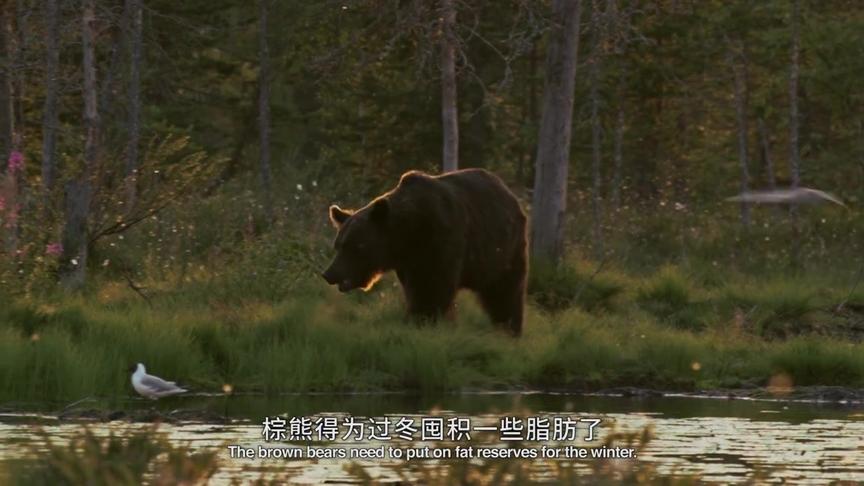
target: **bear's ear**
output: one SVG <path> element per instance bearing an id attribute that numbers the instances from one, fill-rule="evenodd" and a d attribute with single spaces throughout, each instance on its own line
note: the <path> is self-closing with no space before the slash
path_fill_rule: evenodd
<path id="1" fill-rule="evenodd" d="M 341 209 L 338 205 L 331 205 L 329 209 L 330 220 L 337 229 L 352 215 L 352 212 Z"/>
<path id="2" fill-rule="evenodd" d="M 390 209 L 390 204 L 388 200 L 384 198 L 376 200 L 373 204 L 371 210 L 370 216 L 371 220 L 377 223 L 382 223 L 386 221 L 389 215 Z"/>

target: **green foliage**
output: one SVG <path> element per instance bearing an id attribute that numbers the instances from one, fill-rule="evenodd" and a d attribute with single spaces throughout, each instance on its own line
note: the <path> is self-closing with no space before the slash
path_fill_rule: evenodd
<path id="1" fill-rule="evenodd" d="M 805 282 L 783 281 L 764 281 L 756 285 L 745 285 L 729 289 L 727 297 L 730 303 L 749 313 L 749 324 L 755 333 L 768 338 L 787 337 L 814 330 L 811 318 L 819 306 L 814 289 Z"/>
<path id="2" fill-rule="evenodd" d="M 257 170 L 257 27 L 253 2 L 149 2 L 145 22 L 143 141 L 137 208 L 126 208 L 122 162 L 126 149 L 126 59 L 110 65 L 114 36 L 120 39 L 122 20 L 107 10 L 98 46 L 103 134 L 91 230 L 91 282 L 80 297 L 56 294 L 57 257 L 47 251 L 60 234 L 62 186 L 79 168 L 82 158 L 77 30 L 64 28 L 61 35 L 60 181 L 52 194 L 41 194 L 41 69 L 17 70 L 25 89 L 17 105 L 25 164 L 15 201 L 22 203 L 18 228 L 0 228 L 0 396 L 6 399 L 76 399 L 94 394 L 115 397 L 128 393 L 127 365 L 136 361 L 209 390 L 225 384 L 272 393 L 313 390 L 448 389 L 476 386 L 601 387 L 618 383 L 683 388 L 764 381 L 779 371 L 805 383 L 837 381 L 861 384 L 860 362 L 834 343 L 861 341 L 852 317 L 826 312 L 846 297 L 863 252 L 861 212 L 809 207 L 800 210 L 801 269 L 788 270 L 795 231 L 783 212 L 754 207 L 752 227 L 739 231 L 738 207 L 718 203 L 740 187 L 727 52 L 733 37 L 747 46 L 751 121 L 764 120 L 779 184 L 789 179 L 782 148 L 788 146 L 788 2 L 702 2 L 680 9 L 659 1 L 631 13 L 630 40 L 608 53 L 600 81 L 603 161 L 610 161 L 618 109 L 624 111 L 622 205 L 603 208 L 604 255 L 599 263 L 569 260 L 559 267 L 531 266 L 526 336 L 515 342 L 498 334 L 470 297 L 459 298 L 459 320 L 427 327 L 405 322 L 399 288 L 387 278 L 368 294 L 338 295 L 319 281 L 334 233 L 325 216 L 328 203 L 358 206 L 394 184 L 404 169 L 437 169 L 440 150 L 435 11 L 422 2 L 278 2 L 272 6 L 271 50 L 273 70 L 273 220 L 264 211 Z M 486 166 L 500 174 L 528 206 L 540 103 L 547 22 L 544 2 L 516 2 L 510 10 L 494 2 L 462 2 L 459 95 L 462 166 Z M 862 96 L 859 84 L 862 11 L 847 1 L 804 2 L 802 34 L 802 149 L 806 184 L 834 191 L 854 206 L 860 186 Z M 572 171 L 565 241 L 586 256 L 598 249 L 590 235 L 589 170 Z M 589 76 L 577 76 L 572 160 L 589 159 L 588 112 L 577 105 L 587 97 Z M 40 15 L 31 15 L 24 64 L 37 66 L 45 57 Z M 751 122 L 751 182 L 755 188 L 768 183 Z M 601 166 L 605 204 L 614 165 Z M 63 9 L 62 25 L 79 25 L 76 9 Z"/>
<path id="3" fill-rule="evenodd" d="M 11 304 L 2 311 L 2 319 L 9 323 L 10 327 L 15 328 L 25 337 L 34 337 L 50 329 L 55 329 L 59 328 L 77 338 L 86 330 L 87 323 L 79 307 L 69 307 L 58 310 L 48 304 L 40 307 L 23 306 L 18 304 Z"/>
<path id="4" fill-rule="evenodd" d="M 669 267 L 639 284 L 628 284 L 615 298 L 615 305 L 586 312 L 578 305 L 552 313 L 529 304 L 524 336 L 515 340 L 496 330 L 470 294 L 460 296 L 456 321 L 422 325 L 406 320 L 400 290 L 392 278 L 384 278 L 373 291 L 349 296 L 337 293 L 312 276 L 289 287 L 290 298 L 277 299 L 268 285 L 242 285 L 231 282 L 236 268 L 221 268 L 221 278 L 181 286 L 179 292 L 154 292 L 147 301 L 127 287 L 108 282 L 91 296 L 55 299 L 52 304 L 18 300 L 0 314 L 0 400 L 74 401 L 91 395 L 116 400 L 132 394 L 126 370 L 131 363 L 144 362 L 155 373 L 177 379 L 195 391 L 217 391 L 229 383 L 238 391 L 284 392 L 402 390 L 435 391 L 465 388 L 534 387 L 557 389 L 596 389 L 622 385 L 677 389 L 765 383 L 778 372 L 790 375 L 796 384 L 842 384 L 853 387 L 863 384 L 861 344 L 847 338 L 853 316 L 831 315 L 819 310 L 823 302 L 835 300 L 840 293 L 812 293 L 806 281 L 782 280 L 764 286 L 764 280 L 728 275 L 720 288 L 701 288 L 688 281 L 677 267 Z M 634 278 L 608 270 L 617 282 L 638 282 Z M 787 323 L 782 334 L 767 331 L 775 323 Z M 281 275 L 273 274 L 271 286 L 280 286 Z M 819 321 L 818 327 L 798 324 Z M 785 342 L 785 336 L 802 336 Z"/>
<path id="5" fill-rule="evenodd" d="M 622 361 L 618 347 L 608 336 L 597 332 L 584 320 L 580 320 L 576 325 L 562 325 L 554 339 L 535 359 L 538 363 L 533 380 L 544 386 L 552 388 L 571 387 L 587 387 L 591 388 L 604 387 L 617 382 Z"/>
<path id="6" fill-rule="evenodd" d="M 663 269 L 656 275 L 645 282 L 638 292 L 636 300 L 640 306 L 662 321 L 667 322 L 677 327 L 688 329 L 700 329 L 705 324 L 700 321 L 699 304 L 692 301 L 691 290 L 685 279 L 676 269 L 669 267 Z"/>
<path id="7" fill-rule="evenodd" d="M 848 383 L 860 382 L 864 376 L 864 356 L 852 343 L 822 341 L 811 338 L 799 338 L 783 344 L 771 353 L 771 363 L 777 373 L 786 373 L 791 379 L 791 384 L 795 386 L 814 385 L 844 385 Z"/>
<path id="8" fill-rule="evenodd" d="M 638 373 L 643 381 L 651 383 L 657 383 L 659 388 L 693 389 L 701 377 L 694 368 L 694 363 L 700 363 L 700 360 L 711 356 L 707 340 L 694 339 L 691 335 L 661 332 L 649 339 L 641 340 L 637 350 L 635 362 L 631 363 L 631 373 Z"/>
<path id="9" fill-rule="evenodd" d="M 531 265 L 528 283 L 528 293 L 539 306 L 550 311 L 560 311 L 574 306 L 578 306 L 588 311 L 613 309 L 613 299 L 623 291 L 623 286 L 614 280 L 600 273 L 601 268 L 589 274 L 584 266 L 577 267 L 571 264 L 557 266 L 535 260 Z"/>

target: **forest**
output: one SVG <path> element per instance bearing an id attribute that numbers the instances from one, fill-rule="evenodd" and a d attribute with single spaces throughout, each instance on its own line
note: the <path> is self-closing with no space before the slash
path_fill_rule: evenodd
<path id="1" fill-rule="evenodd" d="M 318 484 L 610 484 L 851 483 L 861 478 L 864 389 L 864 95 L 864 3 L 856 0 L 6 0 L 0 11 L 0 484 Z M 338 249 L 337 221 L 395 186 L 409 170 L 441 175 L 468 168 L 483 168 L 503 180 L 511 213 L 527 215 L 528 272 L 524 314 L 509 334 L 491 321 L 483 292 L 460 292 L 453 314 L 434 322 L 409 318 L 412 298 L 400 285 L 404 275 L 389 271 L 369 290 L 340 293 L 344 282 L 325 271 Z M 276 419 L 401 417 L 476 423 L 475 447 L 511 460 L 410 461 L 238 461 L 228 449 L 300 454 L 310 445 L 335 450 L 346 442 L 265 441 L 260 424 Z M 631 460 L 548 459 L 543 451 L 560 452 L 551 441 L 504 442 L 495 425 L 543 413 L 588 427 L 592 438 L 568 443 Z M 455 440 L 408 452 L 443 453 Z M 388 449 L 426 445 L 397 438 Z M 373 439 L 346 447 L 385 447 Z"/>
<path id="2" fill-rule="evenodd" d="M 864 8 L 855 0 L 640 0 L 442 0 L 270 1 L 19 0 L 3 2 L 0 20 L 0 152 L 5 160 L 0 175 L 0 396 L 31 401 L 124 393 L 128 377 L 114 371 L 137 359 L 207 387 L 258 391 L 530 387 L 586 389 L 632 386 L 681 390 L 799 385 L 864 386 L 864 298 L 860 194 L 864 181 Z M 503 178 L 530 217 L 531 256 L 525 336 L 515 340 L 496 332 L 468 293 L 459 297 L 459 318 L 425 327 L 406 323 L 399 286 L 391 274 L 368 293 L 338 294 L 319 277 L 333 253 L 327 206 L 359 207 L 396 184 L 407 169 L 438 173 L 468 167 L 483 167 Z M 834 204 L 757 205 L 725 200 L 743 191 L 813 188 L 832 194 L 847 207 Z"/>

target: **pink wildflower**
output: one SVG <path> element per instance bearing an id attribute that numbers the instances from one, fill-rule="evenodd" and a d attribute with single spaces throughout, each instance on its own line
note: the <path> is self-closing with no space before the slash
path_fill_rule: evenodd
<path id="1" fill-rule="evenodd" d="M 23 169 L 24 163 L 24 158 L 22 153 L 18 150 L 14 150 L 10 152 L 8 160 L 8 169 L 10 173 L 14 173 L 19 170 Z"/>
<path id="2" fill-rule="evenodd" d="M 56 242 L 46 245 L 45 254 L 52 256 L 60 256 L 63 251 L 62 243 Z"/>
<path id="3" fill-rule="evenodd" d="M 9 229 L 16 225 L 18 216 L 21 207 L 16 205 L 15 207 L 9 209 L 11 210 L 6 214 L 6 225 Z"/>

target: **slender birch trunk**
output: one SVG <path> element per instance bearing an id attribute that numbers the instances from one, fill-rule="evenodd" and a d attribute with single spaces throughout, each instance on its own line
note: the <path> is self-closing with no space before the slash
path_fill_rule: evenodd
<path id="1" fill-rule="evenodd" d="M 592 151 L 592 226 L 593 243 L 595 252 L 598 257 L 603 253 L 602 220 L 602 191 L 601 166 L 602 162 L 601 149 L 601 140 L 600 103 L 599 86 L 602 68 L 601 64 L 603 55 L 602 48 L 605 41 L 603 19 L 598 0 L 592 0 L 592 51 L 589 70 L 590 84 L 589 96 L 591 105 Z"/>
<path id="2" fill-rule="evenodd" d="M 748 192 L 750 179 L 748 157 L 748 122 L 747 118 L 748 98 L 747 73 L 747 59 L 743 49 L 743 43 L 738 42 L 736 46 L 730 46 L 730 48 L 739 52 L 730 52 L 730 61 L 732 65 L 734 76 L 734 93 L 737 129 L 738 154 L 740 169 L 740 193 Z M 748 203 L 742 201 L 740 207 L 740 217 L 742 225 L 746 228 L 750 226 L 751 222 L 750 207 Z"/>
<path id="3" fill-rule="evenodd" d="M 265 213 L 268 221 L 272 221 L 273 217 L 271 161 L 271 142 L 270 138 L 271 128 L 270 101 L 271 85 L 270 60 L 269 47 L 267 37 L 268 11 L 268 0 L 258 0 L 259 14 L 259 91 L 258 102 L 259 108 L 258 112 L 259 134 L 259 175 L 264 198 Z"/>
<path id="4" fill-rule="evenodd" d="M 793 0 L 793 9 L 791 23 L 791 54 L 789 84 L 790 116 L 789 123 L 789 144 L 790 155 L 789 159 L 790 169 L 790 184 L 792 188 L 797 188 L 800 184 L 799 124 L 798 89 L 800 73 L 800 0 Z"/>
<path id="5" fill-rule="evenodd" d="M 538 55 L 537 42 L 533 42 L 528 56 L 529 74 L 528 82 L 526 84 L 526 92 L 527 108 L 525 112 L 524 123 L 529 126 L 537 123 L 537 105 L 538 91 L 537 87 Z M 519 156 L 517 164 L 517 178 L 522 186 L 526 184 L 526 163 L 530 163 L 531 159 L 536 151 L 534 146 L 526 143 L 526 152 Z"/>
<path id="6" fill-rule="evenodd" d="M 0 67 L 0 159 L 0 174 L 5 173 L 7 169 L 7 160 L 13 148 L 15 114 L 14 109 L 13 81 L 12 50 L 14 43 L 12 28 L 13 13 L 10 5 L 0 5 L 0 54 L 3 58 Z"/>
<path id="7" fill-rule="evenodd" d="M 613 174 L 611 182 L 611 206 L 616 213 L 621 208 L 621 193 L 623 181 L 623 155 L 624 135 L 626 127 L 626 117 L 624 101 L 626 90 L 627 71 L 625 62 L 620 64 L 615 94 L 617 106 L 613 139 Z M 607 34 L 612 37 L 612 48 L 614 53 L 619 56 L 623 54 L 626 49 L 629 37 L 631 8 L 620 9 L 617 0 L 607 0 L 607 13 L 609 29 Z"/>
<path id="8" fill-rule="evenodd" d="M 51 196 L 57 175 L 56 142 L 58 123 L 58 100 L 59 36 L 57 0 L 45 0 L 44 4 L 46 28 L 45 33 L 45 46 L 46 50 L 44 83 L 45 97 L 43 108 L 42 131 L 42 165 L 41 169 L 44 201 L 46 208 L 51 204 Z"/>
<path id="9" fill-rule="evenodd" d="M 613 150 L 613 161 L 614 165 L 612 182 L 611 201 L 612 206 L 615 211 L 619 211 L 621 204 L 621 192 L 623 181 L 623 146 L 626 115 L 620 97 L 621 92 L 619 89 L 619 105 L 617 109 L 614 133 Z"/>
<path id="10" fill-rule="evenodd" d="M 793 0 L 792 5 L 789 89 L 789 153 L 790 185 L 793 189 L 799 187 L 800 183 L 799 123 L 798 89 L 800 72 L 800 0 Z M 790 207 L 790 215 L 794 229 L 794 235 L 791 253 L 791 263 L 794 268 L 800 267 L 801 239 L 801 230 L 797 204 L 793 204 Z"/>
<path id="11" fill-rule="evenodd" d="M 457 170 L 459 166 L 458 156 L 459 136 L 455 63 L 456 39 L 455 35 L 456 9 L 454 0 L 441 0 L 441 17 L 443 21 L 441 43 L 441 77 L 443 144 L 442 163 L 442 172 L 448 172 Z"/>
<path id="12" fill-rule="evenodd" d="M 88 224 L 92 194 L 92 178 L 97 160 L 99 147 L 100 123 L 97 101 L 97 86 L 95 62 L 95 26 L 95 0 L 83 0 L 82 25 L 82 59 L 85 139 L 84 154 L 84 171 L 78 178 L 67 183 L 65 190 L 65 224 L 63 240 L 63 258 L 61 264 L 61 283 L 67 290 L 78 290 L 85 284 L 88 252 Z"/>
<path id="13" fill-rule="evenodd" d="M 127 126 L 128 136 L 125 165 L 126 205 L 126 214 L 130 214 L 136 205 L 139 162 L 141 97 L 141 81 L 140 77 L 142 48 L 142 0 L 127 0 L 126 7 L 130 22 L 130 67 L 129 90 L 129 108 Z"/>
<path id="14" fill-rule="evenodd" d="M 764 168 L 769 189 L 773 190 L 776 189 L 776 179 L 770 148 L 770 143 L 769 139 L 763 118 L 759 118 L 757 123 L 760 140 L 762 161 Z"/>
<path id="15" fill-rule="evenodd" d="M 558 264 L 563 252 L 564 221 L 565 217 L 576 67 L 579 37 L 579 23 L 581 16 L 582 0 L 553 0 L 553 24 L 547 53 L 542 115 L 538 142 L 533 200 L 531 237 L 533 256 Z"/>

